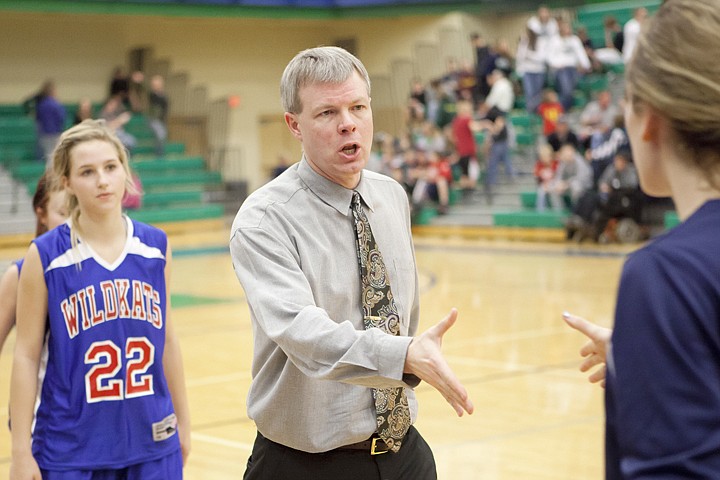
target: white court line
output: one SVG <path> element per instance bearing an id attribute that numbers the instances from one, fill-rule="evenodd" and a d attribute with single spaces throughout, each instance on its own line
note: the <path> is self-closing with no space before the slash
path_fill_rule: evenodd
<path id="1" fill-rule="evenodd" d="M 539 329 L 527 330 L 504 334 L 490 335 L 471 338 L 449 342 L 446 340 L 446 348 L 453 349 L 463 346 L 482 344 L 491 344 L 517 340 L 529 339 L 537 337 L 553 335 L 573 331 L 568 327 L 562 325 L 558 327 L 547 327 Z"/>
<path id="2" fill-rule="evenodd" d="M 445 359 L 451 364 L 456 365 L 473 366 L 480 367 L 495 368 L 508 371 L 527 371 L 536 370 L 541 366 L 537 365 L 531 365 L 508 362 L 489 360 L 463 356 L 445 355 Z"/>
<path id="3" fill-rule="evenodd" d="M 197 441 L 211 444 L 240 450 L 244 450 L 251 451 L 253 446 L 253 445 L 235 441 L 227 440 L 221 438 L 200 433 L 193 432 L 191 435 L 193 441 Z"/>

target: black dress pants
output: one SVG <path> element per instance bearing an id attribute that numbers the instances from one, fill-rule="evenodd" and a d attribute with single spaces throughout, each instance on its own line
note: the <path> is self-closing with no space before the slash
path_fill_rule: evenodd
<path id="1" fill-rule="evenodd" d="M 398 453 L 389 452 L 379 455 L 370 455 L 370 451 L 337 449 L 321 453 L 309 453 L 293 449 L 268 440 L 258 432 L 243 480 L 429 480 L 436 480 L 437 476 L 434 458 L 429 446 L 415 428 L 411 427 L 403 441 L 402 447 Z"/>

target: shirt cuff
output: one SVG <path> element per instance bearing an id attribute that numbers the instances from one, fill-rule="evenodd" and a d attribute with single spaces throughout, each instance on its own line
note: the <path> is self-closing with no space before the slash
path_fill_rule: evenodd
<path id="1" fill-rule="evenodd" d="M 380 375 L 404 382 L 408 387 L 413 388 L 419 383 L 419 379 L 413 375 L 404 373 L 404 369 L 407 353 L 412 337 L 406 336 L 396 336 L 385 334 L 380 347 L 380 356 L 381 360 L 380 367 Z"/>

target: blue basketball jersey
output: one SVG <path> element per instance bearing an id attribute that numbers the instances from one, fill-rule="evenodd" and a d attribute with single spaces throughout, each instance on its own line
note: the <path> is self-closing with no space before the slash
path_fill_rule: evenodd
<path id="1" fill-rule="evenodd" d="M 116 469 L 162 457 L 179 450 L 175 415 L 162 364 L 165 341 L 165 319 L 167 294 L 164 274 L 167 237 L 163 231 L 127 218 L 127 237 L 124 251 L 113 264 L 108 264 L 80 240 L 76 248 L 72 248 L 69 222 L 35 239 L 41 260 L 48 292 L 48 332 L 45 345 L 46 371 L 41 374 L 33 433 L 33 453 L 40 467 L 47 470 Z"/>

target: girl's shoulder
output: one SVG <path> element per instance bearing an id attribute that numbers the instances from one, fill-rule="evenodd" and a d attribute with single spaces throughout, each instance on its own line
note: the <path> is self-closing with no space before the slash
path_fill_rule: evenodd
<path id="1" fill-rule="evenodd" d="M 131 229 L 131 236 L 138 244 L 159 249 L 164 255 L 167 248 L 168 240 L 166 232 L 159 228 L 151 225 L 128 218 L 128 222 Z"/>
<path id="2" fill-rule="evenodd" d="M 149 224 L 132 219 L 129 219 L 129 221 L 132 226 L 133 231 L 135 235 L 139 235 L 155 237 L 162 238 L 167 238 L 166 232 L 159 228 Z"/>

